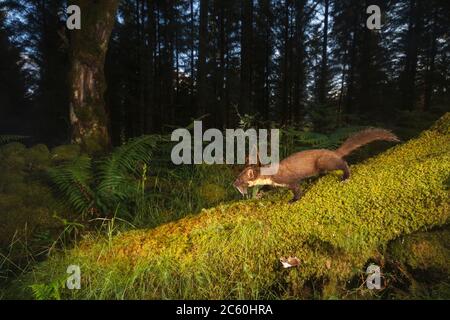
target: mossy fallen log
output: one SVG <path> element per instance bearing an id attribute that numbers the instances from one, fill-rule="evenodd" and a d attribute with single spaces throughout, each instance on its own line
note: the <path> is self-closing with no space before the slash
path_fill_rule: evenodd
<path id="1" fill-rule="evenodd" d="M 78 264 L 82 269 L 82 290 L 69 290 L 56 286 L 62 298 L 198 299 L 242 298 L 251 299 L 305 297 L 305 289 L 308 283 L 315 282 L 323 285 L 318 294 L 324 297 L 334 294 L 332 288 L 341 286 L 365 270 L 367 262 L 387 247 L 388 243 L 400 237 L 450 223 L 449 187 L 450 171 L 450 114 L 446 114 L 431 129 L 424 132 L 419 137 L 396 146 L 384 153 L 352 167 L 352 178 L 346 183 L 341 183 L 337 172 L 323 177 L 309 189 L 301 200 L 294 204 L 286 204 L 290 195 L 288 191 L 280 192 L 261 200 L 241 201 L 208 209 L 199 214 L 149 230 L 141 230 L 123 233 L 111 239 L 101 238 L 86 239 L 76 248 L 39 265 L 32 273 L 18 280 L 13 287 L 28 291 L 32 283 L 35 289 L 55 288 L 54 283 L 65 282 L 67 265 Z M 300 261 L 300 267 L 283 270 L 279 261 L 280 256 L 297 256 Z"/>
<path id="2" fill-rule="evenodd" d="M 419 232 L 398 239 L 390 243 L 387 249 L 386 260 L 394 273 L 393 279 L 396 283 L 396 289 L 391 291 L 395 298 L 404 299 L 450 299 L 450 226 L 445 226 L 447 227 L 434 229 L 433 231 Z"/>

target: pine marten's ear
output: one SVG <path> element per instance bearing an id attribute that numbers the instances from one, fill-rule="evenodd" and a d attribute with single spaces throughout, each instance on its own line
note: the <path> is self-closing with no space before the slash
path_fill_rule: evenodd
<path id="1" fill-rule="evenodd" d="M 255 170 L 253 168 L 249 168 L 247 171 L 247 173 L 246 173 L 248 178 L 250 179 L 254 179 L 255 177 Z"/>

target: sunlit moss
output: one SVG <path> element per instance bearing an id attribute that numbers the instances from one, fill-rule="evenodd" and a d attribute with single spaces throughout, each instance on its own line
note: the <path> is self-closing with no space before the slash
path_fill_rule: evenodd
<path id="1" fill-rule="evenodd" d="M 15 286 L 24 290 L 32 283 L 49 284 L 63 276 L 69 264 L 79 264 L 83 273 L 83 289 L 76 292 L 62 291 L 63 298 L 149 298 L 207 298 L 302 298 L 307 289 L 305 283 L 313 281 L 319 284 L 311 296 L 333 297 L 340 286 L 364 270 L 367 261 L 394 239 L 422 230 L 447 224 L 450 220 L 449 191 L 447 185 L 450 170 L 449 113 L 432 129 L 425 132 L 418 138 L 394 147 L 382 154 L 352 167 L 352 179 L 345 183 L 340 182 L 339 172 L 326 175 L 310 188 L 302 199 L 293 205 L 286 202 L 291 196 L 289 191 L 279 191 L 261 200 L 241 201 L 204 210 L 199 214 L 149 230 L 140 230 L 121 234 L 110 240 L 103 238 L 86 239 L 78 248 L 55 257 L 37 267 L 33 273 L 20 279 Z M 278 258 L 290 255 L 298 257 L 301 263 L 298 269 L 282 269 Z"/>

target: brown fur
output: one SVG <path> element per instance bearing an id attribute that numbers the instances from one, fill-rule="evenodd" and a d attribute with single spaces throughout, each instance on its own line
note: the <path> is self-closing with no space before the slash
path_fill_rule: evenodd
<path id="1" fill-rule="evenodd" d="M 318 175 L 320 173 L 337 170 L 343 170 L 342 181 L 347 180 L 350 176 L 350 171 L 346 161 L 342 158 L 358 148 L 364 145 L 377 140 L 392 141 L 400 141 L 394 134 L 387 130 L 382 129 L 372 128 L 357 133 L 351 136 L 335 151 L 323 149 L 318 149 L 299 152 L 292 155 L 286 158 L 280 162 L 278 172 L 270 176 L 261 175 L 259 166 L 250 166 L 245 168 L 234 182 L 234 186 L 243 194 L 247 194 L 247 187 L 251 187 L 257 185 L 270 185 L 278 187 L 287 187 L 293 191 L 294 196 L 291 202 L 294 202 L 301 198 L 302 193 L 298 185 L 301 180 L 310 177 Z"/>

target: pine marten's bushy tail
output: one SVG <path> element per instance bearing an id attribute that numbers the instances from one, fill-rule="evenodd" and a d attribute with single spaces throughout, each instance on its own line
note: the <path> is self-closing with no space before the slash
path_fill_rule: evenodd
<path id="1" fill-rule="evenodd" d="M 394 134 L 388 130 L 376 128 L 370 128 L 352 135 L 336 150 L 336 153 L 343 157 L 348 155 L 352 152 L 358 148 L 374 141 L 380 140 L 387 141 L 400 142 L 399 138 Z"/>

